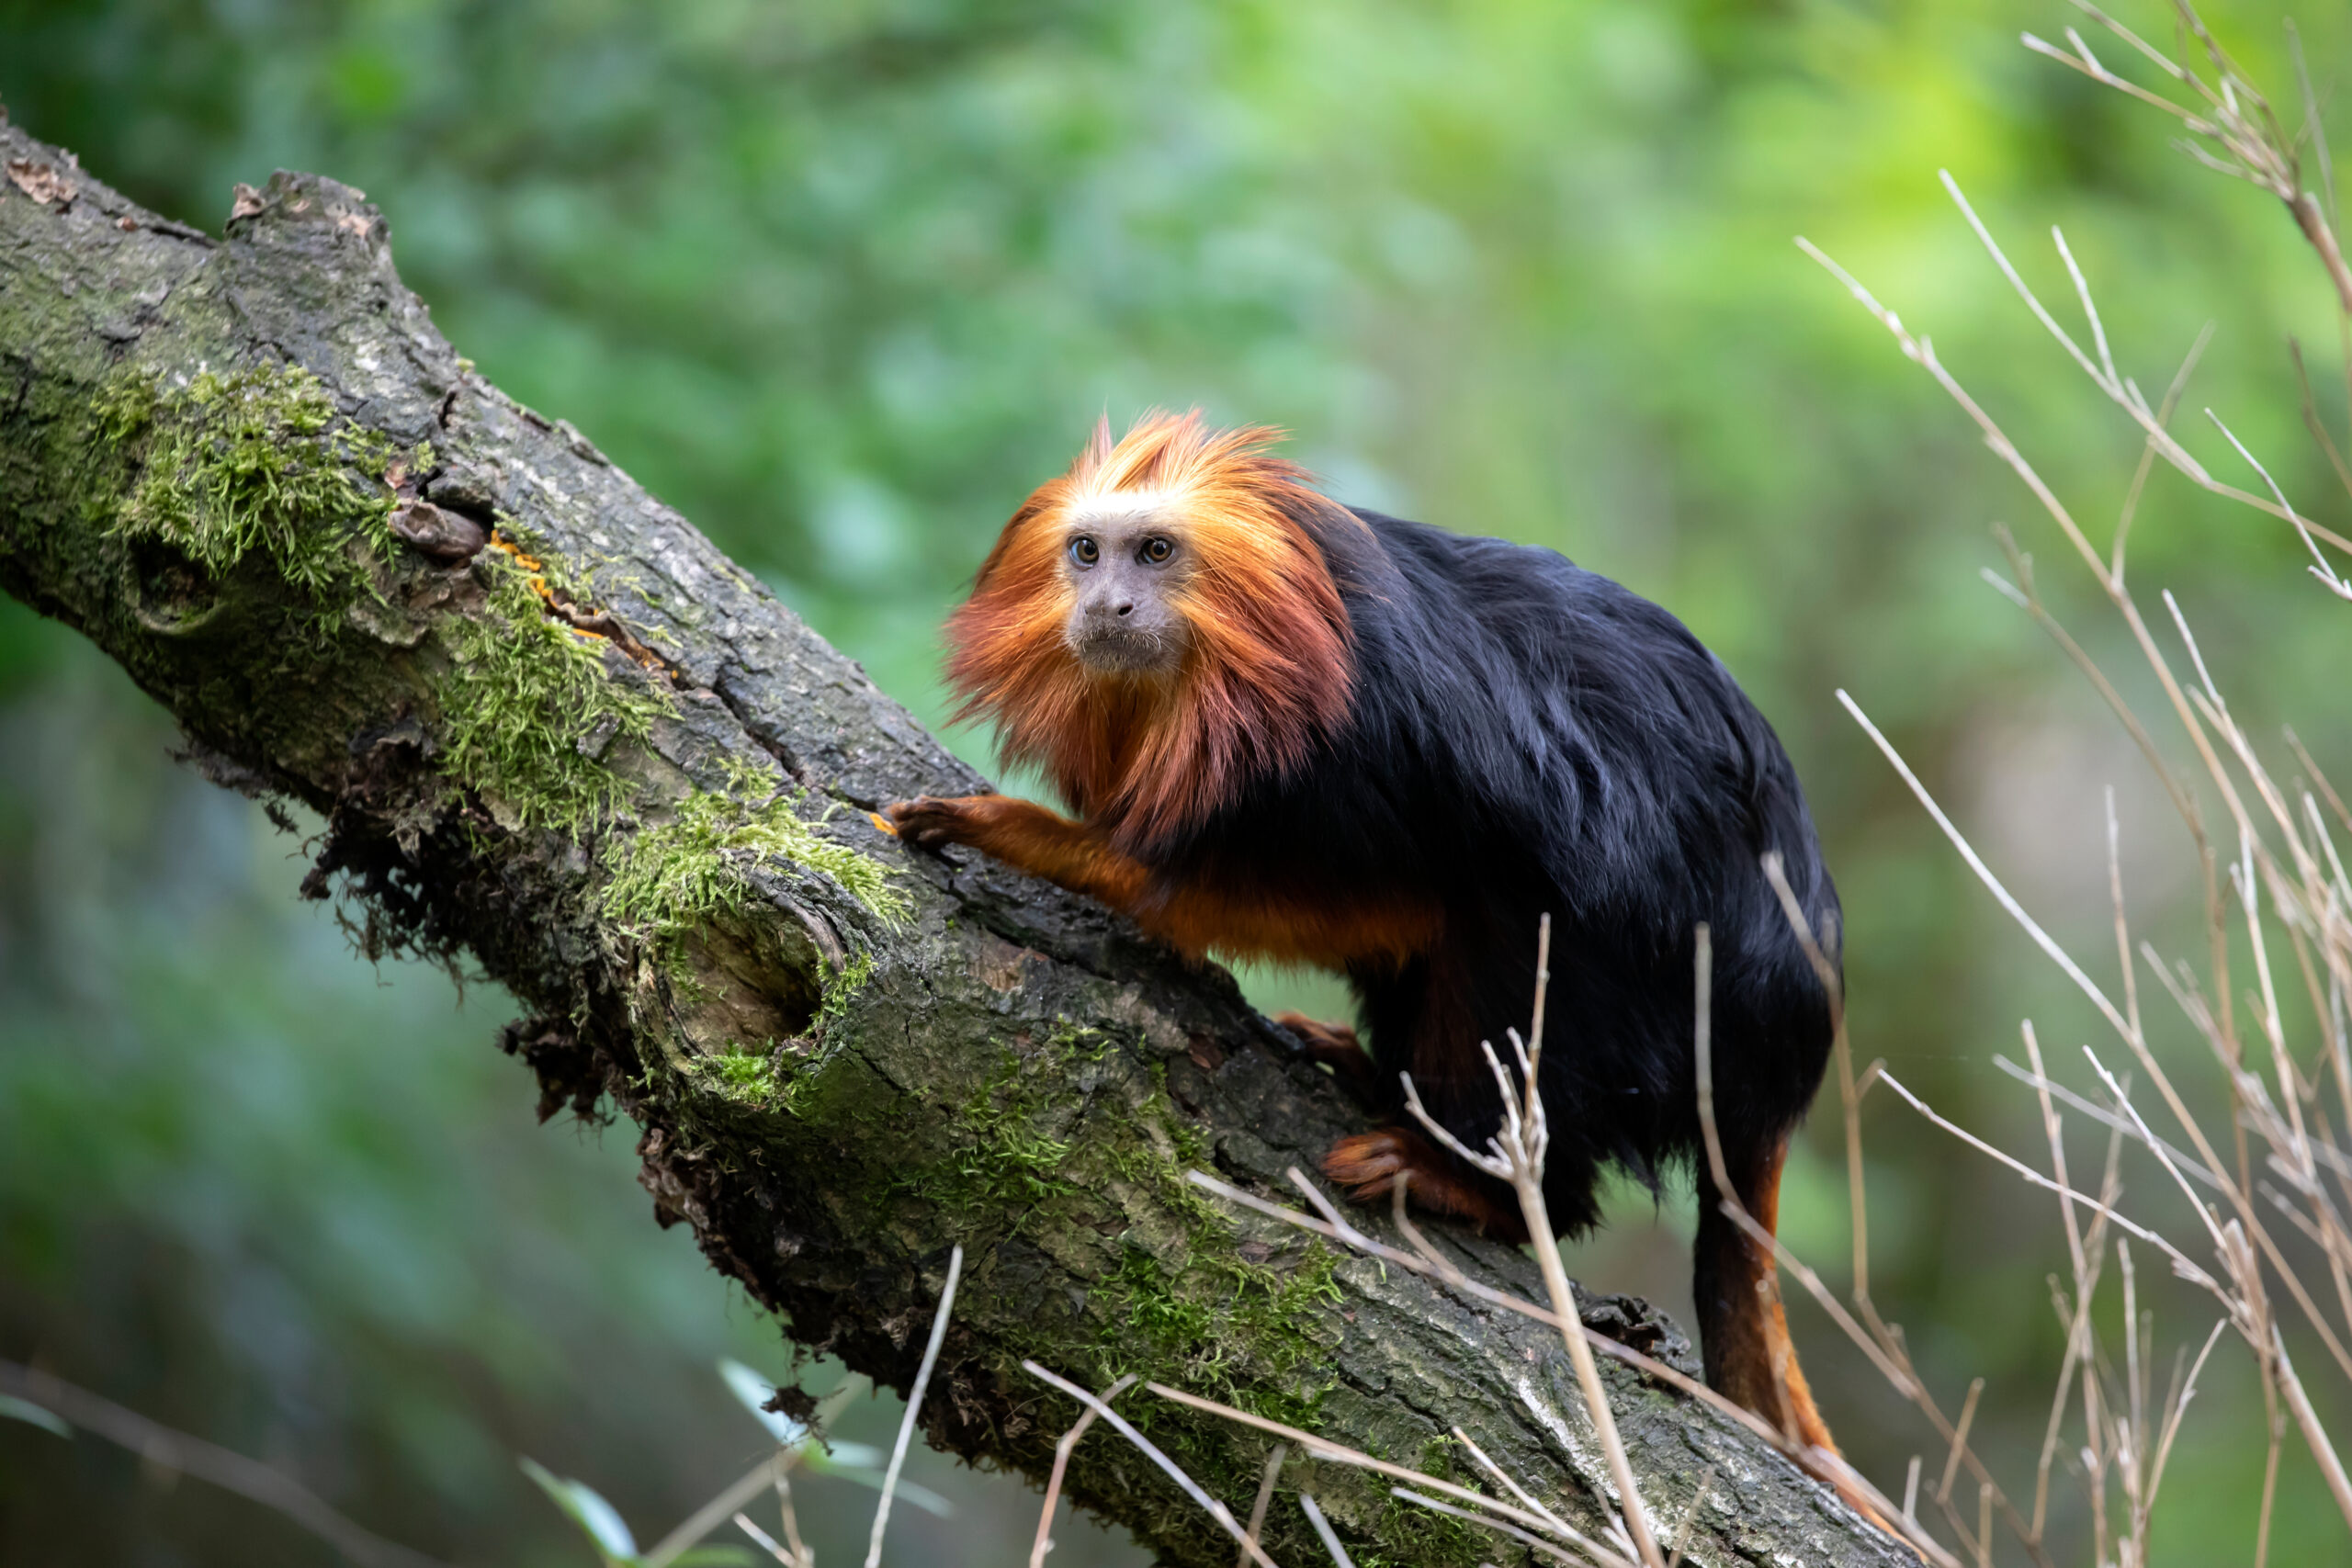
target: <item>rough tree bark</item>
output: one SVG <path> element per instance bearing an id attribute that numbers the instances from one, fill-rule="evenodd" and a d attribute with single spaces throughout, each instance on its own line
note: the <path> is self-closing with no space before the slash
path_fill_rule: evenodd
<path id="1" fill-rule="evenodd" d="M 775 1313 L 788 1336 L 900 1388 L 912 1375 L 952 1243 L 969 1259 L 924 1421 L 933 1444 L 1037 1475 L 1075 1408 L 1019 1371 L 1028 1357 L 1096 1387 L 1128 1371 L 1222 1397 L 1379 1454 L 1459 1474 L 1443 1439 L 1455 1424 L 1597 1535 L 1611 1489 L 1557 1338 L 1538 1325 L 1199 1197 L 1180 1178 L 1193 1165 L 1271 1194 L 1361 1115 L 1215 969 L 1191 970 L 1099 908 L 972 857 L 910 858 L 865 814 L 888 799 L 981 784 L 846 660 L 570 427 L 515 404 L 458 357 L 393 271 L 384 220 L 354 189 L 305 175 L 238 189 L 224 241 L 141 210 L 19 130 L 0 123 L 0 587 L 87 634 L 180 720 L 193 763 L 231 788 L 312 808 L 327 824 L 309 892 L 343 900 L 368 950 L 477 964 L 532 1012 L 501 1042 L 537 1073 L 543 1112 L 616 1105 L 641 1128 L 642 1177 L 662 1224 L 689 1223 L 711 1263 Z M 1667 1540 L 1712 1469 L 1690 1560 L 1859 1564 L 1910 1561 L 1817 1483 L 1730 1423 L 1621 1365 L 1604 1363 L 1622 1432 Z M 1295 1461 L 1284 1483 L 1315 1491 L 1363 1564 L 1517 1562 L 1511 1543 L 1402 1507 L 1364 1472 Z M 1134 1450 L 1103 1430 L 1080 1447 L 1069 1490 L 1181 1565 L 1229 1563 L 1234 1548 Z M 1136 1393 L 1122 1407 L 1216 1495 L 1246 1507 L 1268 1445 L 1261 1436 Z M 1695 1370 L 1685 1341 L 1638 1302 L 1591 1297 L 1588 1321 Z M 1533 1295 L 1533 1270 L 1516 1251 L 1451 1236 L 1468 1268 Z M 1287 1503 L 1269 1538 L 1280 1562 L 1325 1561 Z"/>

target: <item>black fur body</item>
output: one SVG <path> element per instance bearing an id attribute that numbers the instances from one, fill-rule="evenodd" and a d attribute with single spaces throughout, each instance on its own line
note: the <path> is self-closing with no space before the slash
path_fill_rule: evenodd
<path id="1" fill-rule="evenodd" d="M 1353 963 L 1348 970 L 1386 1111 L 1404 1122 L 1397 1072 L 1408 1069 L 1431 1114 L 1473 1149 L 1498 1129 L 1500 1100 L 1477 1044 L 1529 1027 L 1540 916 L 1553 917 L 1547 1032 L 1541 1086 L 1552 1134 L 1544 1191 L 1555 1226 L 1567 1235 L 1593 1223 L 1600 1167 L 1611 1162 L 1649 1185 L 1700 1154 L 1694 1066 L 1694 926 L 1707 922 L 1713 942 L 1713 1069 L 1717 1123 L 1739 1186 L 1770 1168 L 1817 1089 L 1832 1041 L 1828 1002 L 1758 862 L 1775 850 L 1810 922 L 1836 958 L 1838 905 L 1793 768 L 1771 728 L 1716 658 L 1667 610 L 1549 550 L 1473 537 L 1359 510 L 1368 534 L 1332 520 L 1310 519 L 1352 622 L 1356 680 L 1349 718 L 1303 766 L 1257 776 L 1229 803 L 1146 857 L 1170 883 L 1272 886 L 1337 908 L 1435 905 L 1443 923 L 1432 949 L 1402 963 Z M 1702 1318 L 1711 1284 L 1701 1247 Z"/>

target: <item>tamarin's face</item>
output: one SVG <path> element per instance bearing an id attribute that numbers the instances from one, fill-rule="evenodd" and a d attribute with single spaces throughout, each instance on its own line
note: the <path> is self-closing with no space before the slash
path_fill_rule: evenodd
<path id="1" fill-rule="evenodd" d="M 1116 442 L 1102 424 L 1067 472 L 1037 487 L 1009 521 L 946 628 L 958 718 L 990 717 L 1007 761 L 1040 764 L 1082 814 L 1122 822 L 1138 841 L 1166 834 L 1228 798 L 1246 776 L 1291 769 L 1346 718 L 1354 682 L 1351 620 L 1319 540 L 1367 526 L 1311 488 L 1304 472 L 1264 451 L 1276 434 L 1261 428 L 1213 431 L 1195 414 L 1148 414 Z"/>
<path id="2" fill-rule="evenodd" d="M 1199 564 L 1182 530 L 1154 505 L 1136 497 L 1141 503 L 1130 509 L 1090 508 L 1071 517 L 1066 525 L 1061 569 L 1072 596 L 1063 632 L 1069 647 L 1086 669 L 1094 673 L 1168 678 L 1180 671 L 1192 637 L 1189 621 L 1175 598 Z"/>

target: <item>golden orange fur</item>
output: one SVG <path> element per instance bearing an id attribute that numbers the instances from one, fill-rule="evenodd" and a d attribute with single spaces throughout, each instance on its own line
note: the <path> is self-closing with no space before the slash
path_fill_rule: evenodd
<path id="1" fill-rule="evenodd" d="M 1296 468 L 1267 454 L 1271 430 L 1210 431 L 1194 414 L 1147 416 L 1116 443 L 1102 426 L 1067 473 L 1036 489 L 1008 524 L 946 630 L 960 718 L 990 717 L 1005 758 L 1043 767 L 1077 817 L 999 794 L 896 801 L 878 820 L 917 850 L 961 846 L 1102 902 L 1184 953 L 1252 956 L 1347 972 L 1367 998 L 1375 980 L 1391 1002 L 1376 1063 L 1347 1028 L 1287 1018 L 1311 1055 L 1366 1086 L 1402 1067 L 1422 1091 L 1461 1106 L 1478 1078 L 1479 1007 L 1499 961 L 1474 934 L 1529 908 L 1461 892 L 1435 876 L 1324 877 L 1308 855 L 1284 853 L 1263 825 L 1208 820 L 1221 809 L 1255 804 L 1251 783 L 1304 765 L 1328 743 L 1334 774 L 1381 737 L 1345 729 L 1358 694 L 1408 676 L 1370 636 L 1360 651 L 1326 548 L 1350 571 L 1388 566 L 1370 525 L 1315 492 Z M 1710 1382 L 1731 1398 L 1809 1443 L 1833 1450 L 1792 1348 L 1767 1253 L 1703 1203 L 1698 1243 Z M 1470 1169 L 1417 1130 L 1393 1125 L 1339 1140 L 1323 1168 L 1362 1200 L 1405 1189 L 1414 1203 L 1465 1217 L 1497 1236 L 1523 1239 L 1527 1226 L 1508 1189 Z M 1069 558 L 1075 536 L 1099 533 L 1125 542 L 1167 534 L 1182 543 L 1183 566 L 1152 586 L 1153 634 L 1182 660 L 1082 662 L 1071 638 L 1088 635 Z M 1787 1124 L 1753 1117 L 1736 1181 L 1748 1209 L 1768 1230 L 1774 1224 Z M 1668 1074 L 1676 1046 L 1663 1035 L 1640 1035 L 1645 1083 Z M 1345 777 L 1320 776 L 1313 810 L 1350 812 Z M 1469 585 L 1456 583 L 1443 605 L 1475 616 L 1481 609 Z M 1376 593 L 1350 583 L 1360 614 L 1375 614 Z M 1788 830 L 1811 838 L 1800 804 Z M 1159 608 L 1182 616 L 1181 641 Z M 1570 700 L 1542 683 L 1543 700 Z"/>
<path id="2" fill-rule="evenodd" d="M 1071 820 L 1032 802 L 995 794 L 947 799 L 927 797 L 891 806 L 887 829 L 921 844 L 967 844 L 1011 866 L 1094 897 L 1135 919 L 1157 937 L 1194 958 L 1208 953 L 1340 969 L 1367 959 L 1399 964 L 1430 946 L 1442 922 L 1438 909 L 1407 900 L 1368 901 L 1351 906 L 1294 896 L 1247 878 L 1226 882 L 1161 880 L 1144 863 L 1117 848 L 1098 824 Z"/>
<path id="3" fill-rule="evenodd" d="M 1264 451 L 1279 434 L 1263 426 L 1214 432 L 1193 413 L 1149 413 L 1114 444 L 1104 423 L 1067 473 L 1039 487 L 1015 513 L 980 570 L 972 595 L 947 623 L 949 680 L 962 702 L 958 718 L 990 717 L 1004 758 L 1042 767 L 1074 810 L 1129 852 L 1158 842 L 1227 800 L 1250 772 L 1294 767 L 1348 711 L 1354 679 L 1350 625 L 1338 589 L 1302 518 L 1319 516 L 1343 527 L 1363 525 L 1309 486 L 1302 469 Z M 1172 682 L 1090 675 L 1063 637 L 1072 593 L 1060 566 L 1070 532 L 1113 499 L 1152 505 L 1204 564 L 1170 598 L 1192 629 L 1191 651 Z"/>

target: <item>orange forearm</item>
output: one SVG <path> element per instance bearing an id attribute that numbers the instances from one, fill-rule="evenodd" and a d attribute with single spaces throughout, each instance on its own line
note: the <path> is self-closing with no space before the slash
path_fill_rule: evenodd
<path id="1" fill-rule="evenodd" d="M 947 799 L 927 797 L 890 807 L 890 817 L 902 837 L 918 845 L 964 843 L 1024 873 L 1091 897 L 1131 916 L 1136 913 L 1149 875 L 1142 865 L 1114 849 L 1097 830 L 1030 802 L 998 794 Z"/>
<path id="2" fill-rule="evenodd" d="M 1160 883 L 1146 866 L 1115 848 L 1098 829 L 1012 796 L 986 795 L 954 798 L 925 797 L 888 807 L 888 818 L 906 842 L 923 849 L 952 843 L 968 845 L 1020 871 L 1091 897 L 1126 915 L 1180 951 L 1195 957 L 1209 952 L 1339 968 L 1363 959 L 1397 962 L 1426 949 L 1439 924 L 1433 909 L 1405 902 L 1340 906 L 1246 884 L 1240 886 Z"/>

